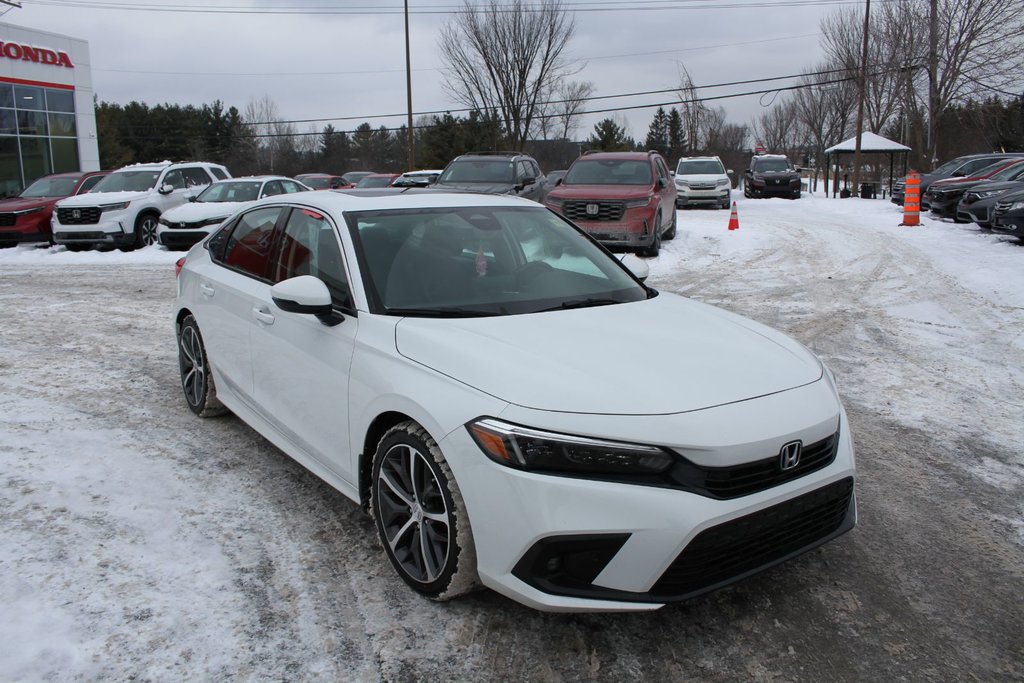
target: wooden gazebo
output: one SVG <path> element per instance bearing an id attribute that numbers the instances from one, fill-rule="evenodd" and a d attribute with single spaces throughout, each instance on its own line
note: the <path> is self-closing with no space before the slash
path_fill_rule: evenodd
<path id="1" fill-rule="evenodd" d="M 889 159 L 889 171 L 888 190 L 891 197 L 892 190 L 893 174 L 896 166 L 895 161 L 897 155 L 902 155 L 902 167 L 901 174 L 905 176 L 907 171 L 908 157 L 911 148 L 871 132 L 864 132 L 861 136 L 861 155 L 887 155 Z M 836 197 L 840 178 L 840 171 L 844 154 L 852 157 L 855 153 L 856 137 L 851 138 L 825 150 L 826 161 L 825 168 L 825 179 L 826 187 L 830 187 L 832 196 Z M 834 167 L 833 184 L 829 185 L 829 174 L 830 167 Z M 859 188 L 850 188 L 854 196 L 859 192 Z M 874 185 L 874 181 L 865 181 Z"/>

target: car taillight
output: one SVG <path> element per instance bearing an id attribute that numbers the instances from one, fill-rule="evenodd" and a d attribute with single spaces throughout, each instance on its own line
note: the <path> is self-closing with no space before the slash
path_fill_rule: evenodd
<path id="1" fill-rule="evenodd" d="M 176 279 L 179 275 L 185 263 L 186 257 L 182 257 L 175 262 L 175 273 Z"/>

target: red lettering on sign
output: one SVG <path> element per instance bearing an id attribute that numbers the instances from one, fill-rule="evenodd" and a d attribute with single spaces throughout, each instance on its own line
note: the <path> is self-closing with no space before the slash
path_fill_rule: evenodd
<path id="1" fill-rule="evenodd" d="M 36 63 L 73 68 L 75 67 L 67 53 L 46 48 L 40 48 L 14 43 L 0 43 L 0 57 L 16 60 L 30 61 Z"/>

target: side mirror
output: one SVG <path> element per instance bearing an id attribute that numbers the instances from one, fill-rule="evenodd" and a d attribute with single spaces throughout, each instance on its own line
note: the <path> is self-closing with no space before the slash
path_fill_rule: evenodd
<path id="1" fill-rule="evenodd" d="M 159 193 L 165 195 L 172 193 L 174 190 L 174 186 L 168 183 L 164 183 L 158 190 Z"/>
<path id="2" fill-rule="evenodd" d="M 953 177 L 964 177 L 965 173 L 961 171 L 955 171 L 951 174 L 952 176 Z"/>
<path id="3" fill-rule="evenodd" d="M 732 169 L 727 169 L 726 173 L 729 175 L 734 175 L 734 170 Z"/>
<path id="4" fill-rule="evenodd" d="M 521 179 L 520 184 L 521 187 L 525 187 L 529 185 L 535 184 L 537 180 L 536 177 L 528 176 Z"/>
<path id="5" fill-rule="evenodd" d="M 670 176 L 674 177 L 676 174 L 677 173 L 673 170 L 670 170 L 669 172 Z"/>
<path id="6" fill-rule="evenodd" d="M 646 280 L 650 274 L 650 270 L 646 261 L 631 253 L 627 253 L 620 258 L 621 263 L 638 279 L 642 282 Z"/>
<path id="7" fill-rule="evenodd" d="M 557 178 L 554 184 L 556 187 L 562 184 L 564 179 L 564 176 L 562 177 Z"/>
<path id="8" fill-rule="evenodd" d="M 196 202 L 198 197 L 197 195 L 192 195 L 194 196 L 190 196 L 188 199 L 189 202 Z"/>
<path id="9" fill-rule="evenodd" d="M 318 278 L 308 275 L 304 275 L 287 279 L 272 286 L 270 291 L 272 300 L 282 311 L 299 314 L 315 315 L 322 322 L 329 325 L 333 325 L 341 322 L 340 316 L 334 315 L 330 293 L 325 283 Z"/>
<path id="10" fill-rule="evenodd" d="M 664 178 L 660 177 L 657 179 L 657 183 L 659 187 L 659 188 L 663 188 L 667 186 L 667 182 Z"/>

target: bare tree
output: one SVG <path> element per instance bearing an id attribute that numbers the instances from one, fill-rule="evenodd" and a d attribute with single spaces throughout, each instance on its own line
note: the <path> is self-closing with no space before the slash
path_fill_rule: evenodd
<path id="1" fill-rule="evenodd" d="M 703 124 L 708 110 L 699 97 L 697 90 L 685 65 L 678 63 L 679 81 L 678 92 L 680 99 L 679 111 L 683 122 L 683 130 L 688 149 L 692 153 L 702 148 L 702 140 Z"/>
<path id="2" fill-rule="evenodd" d="M 804 88 L 794 91 L 792 100 L 795 108 L 797 121 L 810 145 L 817 163 L 823 163 L 825 149 L 845 139 L 852 134 L 851 123 L 857 95 L 854 81 L 836 82 L 836 74 L 822 73 L 830 68 L 830 63 L 826 62 L 816 66 L 812 72 L 801 79 L 801 84 Z"/>
<path id="3" fill-rule="evenodd" d="M 752 127 L 756 141 L 763 145 L 769 153 L 791 154 L 800 150 L 803 137 L 799 131 L 797 112 L 795 104 L 790 100 L 784 100 L 776 103 L 753 122 Z"/>
<path id="4" fill-rule="evenodd" d="M 544 102 L 539 103 L 535 114 L 536 128 L 541 138 L 545 140 L 568 140 L 578 128 L 580 120 L 586 111 L 586 103 L 594 91 L 593 83 L 586 81 L 563 81 L 557 85 Z"/>
<path id="5" fill-rule="evenodd" d="M 561 0 L 511 0 L 504 2 L 489 0 L 479 5 L 463 0 L 463 8 L 441 30 L 439 40 L 446 89 L 460 103 L 483 112 L 496 112 L 502 118 L 510 146 L 520 150 L 533 128 L 540 103 L 574 72 L 573 64 L 565 55 L 566 48 L 575 31 L 575 18 L 564 10 Z"/>

